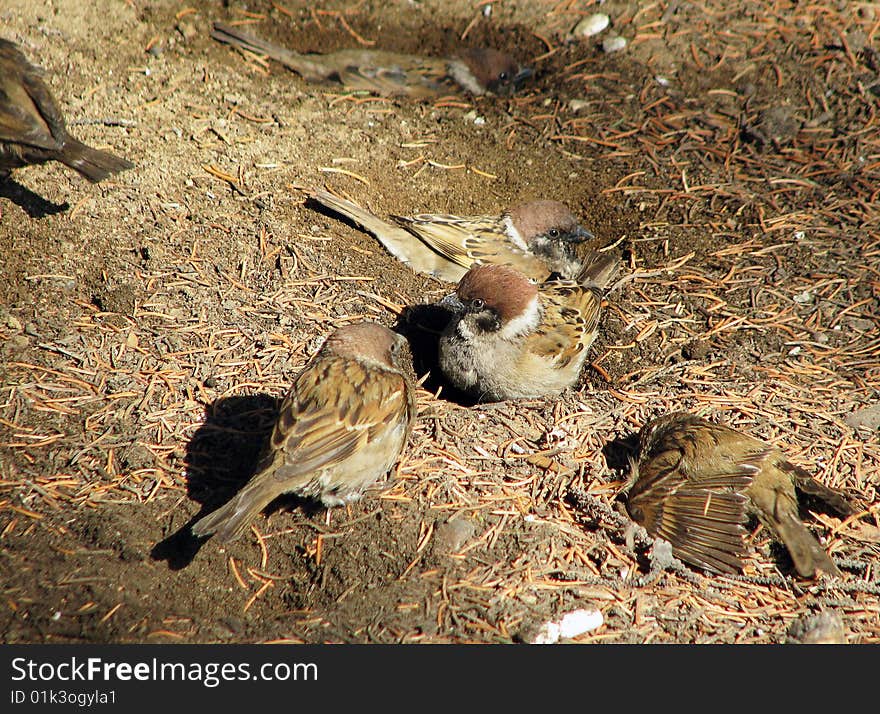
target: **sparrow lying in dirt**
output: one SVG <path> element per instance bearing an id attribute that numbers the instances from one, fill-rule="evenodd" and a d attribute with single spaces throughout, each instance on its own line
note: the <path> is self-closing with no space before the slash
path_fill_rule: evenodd
<path id="1" fill-rule="evenodd" d="M 801 577 L 812 578 L 818 571 L 839 576 L 839 570 L 802 522 L 798 513 L 798 492 L 819 499 L 846 518 L 857 510 L 842 494 L 820 483 L 804 470 L 787 461 L 780 451 L 729 427 L 712 423 L 688 413 L 677 412 L 662 416 L 644 425 L 639 434 L 640 458 L 632 461 L 632 485 L 627 497 L 627 508 L 631 517 L 652 535 L 670 541 L 675 556 L 694 566 L 721 573 L 737 573 L 743 570 L 745 525 L 749 515 L 755 515 L 787 548 Z"/>
<path id="2" fill-rule="evenodd" d="M 108 152 L 93 149 L 69 135 L 59 108 L 42 78 L 44 73 L 29 62 L 13 42 L 0 38 L 0 175 L 19 167 L 51 161 L 58 161 L 74 169 L 90 181 L 97 182 L 116 172 L 131 168 L 133 164 Z"/>
<path id="3" fill-rule="evenodd" d="M 325 191 L 316 190 L 309 193 L 313 200 L 354 222 L 376 237 L 388 251 L 415 271 L 451 282 L 458 282 L 472 266 L 488 264 L 508 265 L 532 279 L 543 281 L 556 274 L 564 278 L 575 278 L 582 268 L 582 259 L 576 254 L 575 245 L 593 238 L 593 234 L 581 226 L 570 210 L 561 202 L 544 200 L 520 204 L 500 215 L 460 216 L 437 214 L 422 214 L 410 217 L 392 216 L 393 223 L 385 221 L 357 205 Z"/>
<path id="4" fill-rule="evenodd" d="M 280 414 L 256 473 L 231 501 L 198 521 L 192 528 L 193 535 L 205 536 L 215 533 L 221 541 L 227 542 L 239 537 L 255 515 L 282 493 L 291 493 L 319 500 L 328 508 L 359 499 L 364 491 L 393 466 L 407 440 L 416 413 L 412 388 L 397 363 L 398 350 L 405 342 L 404 338 L 377 324 L 362 323 L 339 328 L 329 336 L 319 352 L 297 376 L 281 407 Z"/>
<path id="5" fill-rule="evenodd" d="M 602 290 L 616 273 L 618 259 L 597 255 L 582 271 L 577 280 L 553 280 L 537 285 L 511 267 L 498 265 L 484 265 L 471 268 L 459 283 L 455 292 L 438 303 L 454 314 L 439 340 L 439 362 L 441 370 L 451 384 L 481 400 L 496 401 L 556 394 L 577 381 L 589 349 L 597 334 Z"/>
<path id="6" fill-rule="evenodd" d="M 416 99 L 428 99 L 463 91 L 476 95 L 491 93 L 502 95 L 512 94 L 533 73 L 531 69 L 520 67 L 513 58 L 497 50 L 485 48 L 463 49 L 457 56 L 448 58 L 433 58 L 375 50 L 347 49 L 324 54 L 301 54 L 267 41 L 237 27 L 215 21 L 211 35 L 216 40 L 259 54 L 265 54 L 302 76 L 306 81 L 335 83 L 347 90 L 360 90 L 383 96 L 404 96 Z"/>

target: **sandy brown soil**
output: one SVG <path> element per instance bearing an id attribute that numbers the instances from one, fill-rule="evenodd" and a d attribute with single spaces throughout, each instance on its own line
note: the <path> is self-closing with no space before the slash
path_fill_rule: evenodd
<path id="1" fill-rule="evenodd" d="M 599 6 L 586 2 L 499 1 L 487 19 L 476 2 L 362 3 L 344 1 L 224 2 L 6 0 L 0 10 L 0 32 L 44 68 L 75 136 L 134 160 L 138 167 L 94 186 L 57 164 L 22 169 L 0 187 L 0 626 L 4 642 L 507 642 L 528 638 L 537 624 L 576 608 L 599 609 L 605 623 L 576 642 L 784 642 L 811 616 L 826 611 L 849 643 L 880 642 L 877 505 L 860 524 L 809 511 L 806 519 L 845 573 L 843 579 L 817 583 L 796 578 L 787 554 L 756 525 L 744 577 L 712 577 L 689 569 L 651 570 L 650 545 L 628 542 L 618 500 L 631 436 L 648 419 L 674 407 L 707 413 L 775 443 L 826 483 L 876 505 L 880 470 L 876 409 L 880 384 L 880 234 L 878 220 L 880 55 L 873 2 L 604 2 L 613 27 L 595 39 L 572 38 L 570 29 Z M 436 300 L 451 287 L 410 273 L 368 236 L 304 204 L 298 185 L 329 186 L 382 214 L 498 212 L 516 200 L 545 197 L 566 201 L 604 245 L 621 252 L 630 279 L 609 295 L 600 336 L 579 388 L 555 399 L 470 408 L 446 399 L 433 374 L 419 393 L 419 423 L 396 473 L 360 503 L 328 514 L 289 498 L 256 520 L 254 532 L 225 550 L 189 537 L 192 520 L 226 500 L 249 475 L 281 394 L 332 327 L 363 318 L 394 325 L 400 308 Z M 465 41 L 508 49 L 538 70 L 536 80 L 514 99 L 460 98 L 435 104 L 347 96 L 221 46 L 207 35 L 214 19 L 251 20 L 258 33 L 297 49 L 325 51 L 367 40 L 384 49 L 440 54 Z M 600 42 L 611 33 L 629 40 L 623 51 L 604 53 Z M 416 348 L 419 374 L 430 360 Z"/>

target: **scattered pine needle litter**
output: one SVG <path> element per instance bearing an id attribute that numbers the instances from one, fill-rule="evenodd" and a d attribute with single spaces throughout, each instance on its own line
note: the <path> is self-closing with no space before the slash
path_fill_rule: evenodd
<path id="1" fill-rule="evenodd" d="M 112 187 L 54 183 L 36 171 L 22 174 L 71 204 L 62 221 L 33 221 L 5 198 L 0 236 L 23 262 L 4 261 L 0 316 L 0 534 L 10 566 L 2 625 L 10 641 L 96 637 L 109 641 L 422 642 L 511 642 L 532 625 L 585 606 L 600 609 L 605 624 L 577 642 L 785 642 L 791 625 L 806 614 L 829 608 L 841 616 L 850 643 L 880 642 L 879 449 L 875 431 L 851 421 L 876 405 L 880 386 L 880 225 L 876 88 L 880 66 L 869 42 L 854 46 L 859 32 L 870 39 L 878 22 L 839 5 L 752 0 L 744 12 L 715 0 L 704 5 L 649 3 L 615 19 L 615 28 L 630 40 L 628 54 L 610 55 L 563 39 L 584 15 L 574 4 L 536 2 L 511 8 L 543 76 L 523 93 L 501 101 L 451 96 L 423 108 L 362 95 L 327 96 L 325 88 L 298 83 L 295 103 L 283 74 L 232 76 L 224 67 L 146 74 L 142 47 L 117 65 L 140 94 L 132 109 L 111 105 L 98 116 L 137 116 L 137 130 L 166 138 L 154 153 L 175 152 L 161 181 L 150 178 L 147 151 L 137 181 L 123 173 Z M 199 508 L 231 496 L 247 478 L 290 382 L 332 327 L 369 318 L 391 326 L 439 293 L 362 236 L 355 246 L 326 231 L 329 221 L 278 187 L 318 185 L 329 172 L 362 204 L 405 215 L 432 205 L 498 207 L 528 191 L 569 202 L 606 248 L 626 256 L 621 275 L 606 297 L 602 329 L 579 388 L 558 398 L 503 405 L 459 406 L 423 364 L 414 436 L 393 475 L 359 503 L 326 515 L 293 501 L 260 516 L 253 531 L 223 551 L 209 539 L 183 568 L 163 560 L 161 543 L 182 531 Z M 652 544 L 629 534 L 619 503 L 632 436 L 647 419 L 674 408 L 702 413 L 768 440 L 825 482 L 866 502 L 861 519 L 842 521 L 806 507 L 806 520 L 846 575 L 840 581 L 799 581 L 764 529 L 752 528 L 745 574 L 728 578 L 657 565 Z M 334 33 L 340 45 L 369 45 L 381 11 L 356 3 L 346 10 L 302 12 L 309 31 Z M 300 5 L 264 3 L 237 21 L 248 26 L 300 15 Z M 483 31 L 470 5 L 457 26 L 474 39 Z M 240 193 L 268 197 L 263 208 L 216 189 L 216 178 Z M 171 114 L 179 135 L 155 121 L 161 109 Z M 473 108 L 487 119 L 479 129 L 462 116 Z M 658 49 L 683 61 L 672 74 Z M 303 130 L 298 111 L 322 112 Z M 49 222 L 57 233 L 44 240 L 38 230 Z M 333 163 L 348 156 L 357 173 Z M 241 167 L 236 177 L 214 163 Z"/>

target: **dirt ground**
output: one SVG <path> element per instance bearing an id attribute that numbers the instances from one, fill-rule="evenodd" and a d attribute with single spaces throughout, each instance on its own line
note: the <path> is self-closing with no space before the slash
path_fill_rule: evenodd
<path id="1" fill-rule="evenodd" d="M 880 385 L 880 60 L 876 4 L 771 0 L 636 3 L 617 0 L 354 2 L 4 0 L 0 31 L 44 69 L 74 135 L 133 160 L 137 167 L 95 186 L 57 164 L 19 170 L 0 187 L 0 629 L 4 642 L 528 642 L 540 624 L 576 609 L 600 610 L 604 623 L 573 642 L 769 643 L 796 640 L 821 613 L 848 643 L 880 642 L 878 389 Z M 433 373 L 418 393 L 419 421 L 396 472 L 360 503 L 330 512 L 289 499 L 279 501 L 255 522 L 255 530 L 225 549 L 191 539 L 189 525 L 230 497 L 249 476 L 281 395 L 332 327 L 365 318 L 403 327 L 413 339 L 419 377 L 431 360 L 417 347 L 425 326 L 397 317 L 404 308 L 440 299 L 452 287 L 411 273 L 368 235 L 307 205 L 297 186 L 328 186 L 384 215 L 426 212 L 497 213 L 520 199 L 557 198 L 572 207 L 602 246 L 621 253 L 626 280 L 608 295 L 602 329 L 579 387 L 558 398 L 473 407 L 450 401 Z M 619 495 L 632 436 L 645 421 L 670 409 L 687 409 L 730 423 L 778 445 L 824 482 L 858 497 L 870 510 L 860 522 L 808 510 L 804 516 L 845 574 L 819 583 L 798 578 L 785 551 L 755 524 L 745 576 L 720 578 L 686 568 L 658 570 L 650 545 L 628 537 Z M 537 70 L 535 79 L 515 98 L 452 97 L 428 104 L 346 95 L 212 41 L 208 28 L 216 20 L 251 22 L 253 31 L 302 51 L 358 46 L 440 55 L 463 43 L 504 48 Z M 611 17 L 611 28 L 589 39 L 571 34 L 580 20 L 599 10 Z M 606 52 L 601 42 L 613 34 L 628 40 L 622 51 Z"/>

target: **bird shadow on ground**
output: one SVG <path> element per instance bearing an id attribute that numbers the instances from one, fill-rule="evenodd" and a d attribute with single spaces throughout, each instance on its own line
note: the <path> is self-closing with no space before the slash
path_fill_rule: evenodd
<path id="1" fill-rule="evenodd" d="M 188 444 L 185 457 L 188 496 L 204 507 L 178 530 L 154 546 L 151 554 L 154 560 L 166 560 L 173 570 L 184 568 L 193 560 L 202 542 L 191 533 L 190 528 L 200 518 L 230 500 L 254 473 L 264 446 L 270 435 L 279 411 L 280 401 L 266 393 L 247 396 L 237 396 L 218 399 L 205 407 L 205 419 Z"/>
<path id="2" fill-rule="evenodd" d="M 306 196 L 302 205 L 316 213 L 340 222 L 362 233 L 373 236 L 358 223 L 345 215 L 331 208 L 326 206 L 311 196 Z M 305 186 L 298 186 L 303 192 L 311 190 Z"/>
<path id="3" fill-rule="evenodd" d="M 627 485 L 621 488 L 614 498 L 615 506 L 618 510 L 622 509 L 626 501 L 628 489 L 632 485 L 629 481 L 632 472 L 630 460 L 637 458 L 639 449 L 638 444 L 638 433 L 631 433 L 607 442 L 601 449 L 608 469 L 613 475 L 611 480 L 622 481 Z"/>
<path id="4" fill-rule="evenodd" d="M 413 368 L 418 379 L 424 379 L 423 386 L 427 391 L 437 394 L 438 398 L 464 407 L 473 407 L 481 403 L 474 395 L 458 390 L 445 380 L 439 364 L 439 339 L 450 318 L 450 311 L 435 304 L 418 304 L 405 307 L 399 316 L 394 329 L 405 337 L 409 343 L 413 358 Z"/>
<path id="5" fill-rule="evenodd" d="M 11 178 L 0 176 L 0 198 L 6 198 L 26 212 L 30 218 L 40 219 L 61 213 L 69 209 L 69 203 L 57 204 L 47 200 Z"/>
<path id="6" fill-rule="evenodd" d="M 629 476 L 631 469 L 630 462 L 630 458 L 635 458 L 638 453 L 638 433 L 632 433 L 608 442 L 603 446 L 602 451 L 607 466 L 615 475 L 624 479 Z"/>

